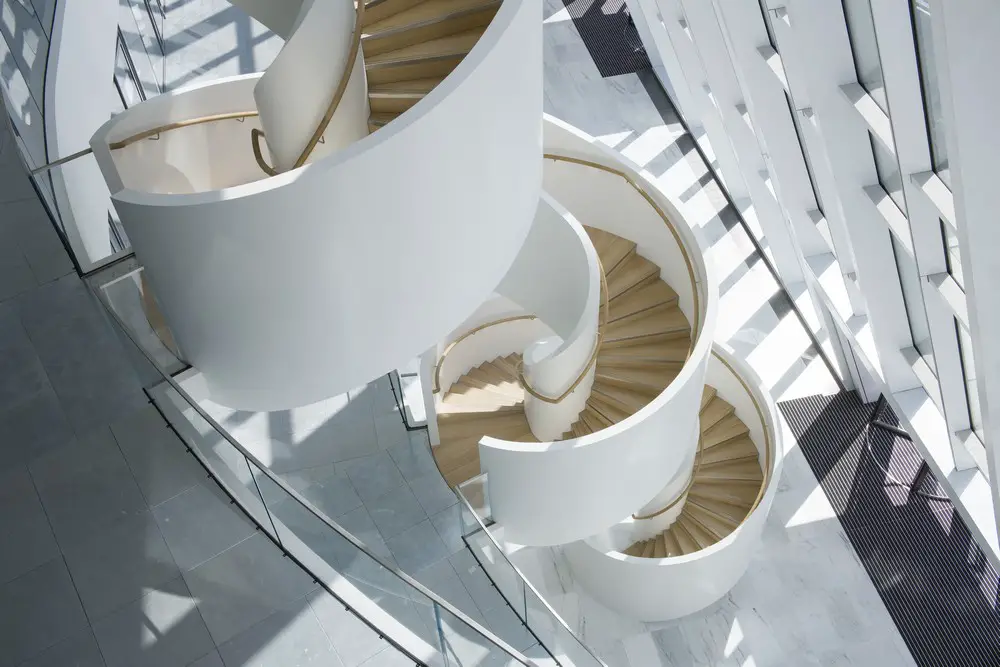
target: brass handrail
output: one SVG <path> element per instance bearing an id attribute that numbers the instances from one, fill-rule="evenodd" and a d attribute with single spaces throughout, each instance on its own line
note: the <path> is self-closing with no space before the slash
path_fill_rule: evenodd
<path id="1" fill-rule="evenodd" d="M 109 149 L 118 150 L 144 139 L 156 136 L 164 132 L 189 126 L 229 119 L 243 120 L 248 117 L 254 117 L 258 115 L 258 111 L 243 111 L 214 114 L 196 118 L 178 121 L 142 131 L 118 141 L 109 143 Z M 29 175 L 33 176 L 69 162 L 93 153 L 93 149 L 89 147 L 80 151 L 45 164 L 30 170 Z"/>
<path id="2" fill-rule="evenodd" d="M 361 46 L 361 42 L 366 0 L 357 0 L 355 24 L 351 39 L 351 45 L 341 78 L 330 102 L 324 114 L 305 147 L 293 165 L 291 169 L 296 169 L 304 165 L 323 136 L 334 114 L 346 91 Z M 270 176 L 276 175 L 276 170 L 265 162 L 261 154 L 259 146 L 259 139 L 265 136 L 263 131 L 257 130 L 251 136 L 254 148 L 254 157 L 261 169 Z"/>
<path id="3" fill-rule="evenodd" d="M 763 429 L 765 444 L 764 450 L 765 458 L 763 469 L 763 478 L 757 495 L 746 515 L 733 530 L 734 531 L 746 521 L 759 505 L 768 487 L 771 474 L 771 460 L 774 443 L 768 423 L 765 419 L 763 411 L 756 397 L 740 373 L 735 370 L 730 363 L 713 350 L 713 355 L 735 376 L 750 398 L 754 406 Z M 698 450 L 690 479 L 682 492 L 665 507 L 651 514 L 640 516 L 633 514 L 632 519 L 637 520 L 647 520 L 660 515 L 672 508 L 683 498 L 693 485 L 694 478 L 700 468 L 702 449 Z"/>
<path id="4" fill-rule="evenodd" d="M 471 336 L 485 329 L 498 325 L 521 320 L 533 320 L 538 318 L 534 315 L 518 315 L 499 319 L 482 324 L 466 332 L 448 345 L 442 353 L 437 362 L 434 373 L 432 393 L 439 393 L 441 389 L 440 384 L 440 378 L 441 368 L 448 354 L 460 343 Z"/>
<path id="5" fill-rule="evenodd" d="M 200 124 L 232 119 L 241 120 L 250 117 L 255 117 L 259 114 L 256 110 L 248 111 L 230 112 L 210 115 L 178 121 L 142 131 L 118 141 L 109 143 L 110 150 L 119 150 L 144 139 L 156 136 L 164 132 Z"/>

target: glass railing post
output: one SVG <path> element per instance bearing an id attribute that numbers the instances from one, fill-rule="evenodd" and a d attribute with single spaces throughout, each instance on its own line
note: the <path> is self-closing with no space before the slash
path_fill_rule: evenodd
<path id="1" fill-rule="evenodd" d="M 444 629 L 442 621 L 440 606 L 434 601 L 433 606 L 438 646 L 438 650 L 442 657 L 446 667 L 449 663 L 444 635 Z"/>
<path id="2" fill-rule="evenodd" d="M 262 507 L 267 517 L 271 529 L 271 533 L 275 538 L 280 546 L 284 546 L 281 537 L 276 528 L 273 517 L 261 491 L 257 476 L 254 471 L 255 467 L 247 457 L 241 453 L 246 464 L 249 475 L 257 495 L 260 499 Z"/>

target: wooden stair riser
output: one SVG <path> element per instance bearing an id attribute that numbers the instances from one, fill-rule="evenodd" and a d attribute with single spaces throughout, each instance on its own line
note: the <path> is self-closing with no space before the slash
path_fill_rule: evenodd
<path id="1" fill-rule="evenodd" d="M 664 536 L 661 534 L 654 539 L 654 549 L 652 557 L 655 558 L 663 558 L 667 556 L 667 551 Z"/>
<path id="2" fill-rule="evenodd" d="M 716 425 L 701 434 L 701 446 L 703 450 L 707 450 L 748 434 L 749 430 L 746 426 L 733 415 L 732 419 L 726 418 Z"/>
<path id="3" fill-rule="evenodd" d="M 387 63 L 383 65 L 371 66 L 366 69 L 366 74 L 369 86 L 381 84 L 428 78 L 444 78 L 454 70 L 468 53 L 462 53 L 419 59 L 414 59 L 397 63 Z"/>
<path id="4" fill-rule="evenodd" d="M 743 484 L 730 486 L 711 484 L 701 484 L 693 487 L 689 493 L 689 497 L 701 502 L 703 500 L 728 505 L 745 513 L 755 500 L 759 490 L 759 485 Z"/>
<path id="5" fill-rule="evenodd" d="M 676 303 L 666 303 L 630 313 L 615 315 L 614 309 L 609 309 L 609 315 L 608 324 L 614 326 L 622 325 L 649 317 L 662 317 L 679 310 Z"/>
<path id="6" fill-rule="evenodd" d="M 679 519 L 671 527 L 671 531 L 677 541 L 683 555 L 693 553 L 699 550 L 698 542 L 685 527 Z"/>
<path id="7" fill-rule="evenodd" d="M 510 433 L 514 434 L 527 428 L 527 422 L 523 414 L 515 415 L 500 415 L 473 421 L 451 419 L 451 416 L 439 416 L 438 424 L 442 439 L 445 437 L 458 439 L 477 435 Z"/>
<path id="8" fill-rule="evenodd" d="M 706 385 L 704 389 L 700 405 L 700 411 L 704 411 L 714 398 L 717 394 L 717 390 L 713 387 Z"/>
<path id="9" fill-rule="evenodd" d="M 647 558 L 652 558 L 655 548 L 655 540 L 646 540 L 643 544 L 643 549 L 640 557 Z"/>
<path id="10" fill-rule="evenodd" d="M 425 0 L 369 0 L 366 4 L 362 25 L 366 27 L 372 24 L 407 10 L 424 1 Z"/>
<path id="11" fill-rule="evenodd" d="M 633 368 L 632 371 L 643 371 L 642 373 L 636 372 L 631 374 L 627 370 L 603 367 L 599 365 L 595 374 L 595 382 L 624 389 L 633 389 L 651 397 L 656 396 L 671 383 L 679 371 L 672 367 L 665 367 L 658 372 L 650 372 L 643 369 Z"/>
<path id="12" fill-rule="evenodd" d="M 697 499 L 689 499 L 685 504 L 684 510 L 707 526 L 712 526 L 718 531 L 725 531 L 720 533 L 723 537 L 737 527 L 741 521 L 743 517 L 737 518 L 740 512 L 736 511 L 721 513 L 708 509 L 701 505 Z"/>
<path id="13" fill-rule="evenodd" d="M 588 412 L 586 408 L 583 413 L 581 413 L 580 419 L 591 432 L 597 432 L 613 424 L 591 408 Z"/>
<path id="14" fill-rule="evenodd" d="M 689 514 L 682 514 L 682 519 L 685 527 L 688 531 L 696 540 L 699 546 L 699 550 L 711 546 L 719 541 L 722 538 Z"/>
<path id="15" fill-rule="evenodd" d="M 659 279 L 658 273 L 648 273 L 637 279 L 632 279 L 625 282 L 620 282 L 612 285 L 609 277 L 608 282 L 608 294 L 609 308 L 616 299 L 623 298 L 653 283 Z"/>
<path id="16" fill-rule="evenodd" d="M 602 401 L 619 409 L 629 416 L 646 406 L 658 394 L 656 390 L 641 389 L 634 386 L 626 388 L 595 382 L 591 395 L 596 396 Z"/>
<path id="17" fill-rule="evenodd" d="M 689 333 L 687 329 L 677 329 L 677 330 L 643 336 L 617 337 L 612 333 L 607 333 L 602 346 L 602 350 L 612 350 L 653 343 L 663 343 L 677 340 L 688 337 Z"/>
<path id="18" fill-rule="evenodd" d="M 704 409 L 700 411 L 700 429 L 703 434 L 708 431 L 726 417 L 734 414 L 734 407 L 716 396 Z"/>
<path id="19" fill-rule="evenodd" d="M 363 38 L 362 47 L 366 56 L 382 54 L 420 43 L 473 29 L 487 26 L 496 12 L 500 2 L 495 2 L 482 7 L 458 11 L 448 15 L 419 23 L 386 30 L 367 35 Z M 371 25 L 373 30 L 378 25 Z"/>
<path id="20" fill-rule="evenodd" d="M 726 522 L 719 519 L 711 514 L 705 513 L 692 506 L 692 508 L 685 507 L 685 512 L 690 520 L 696 523 L 702 528 L 710 533 L 716 542 L 723 539 L 731 533 L 735 527 Z"/>
<path id="21" fill-rule="evenodd" d="M 758 452 L 747 436 L 730 440 L 725 443 L 706 449 L 702 448 L 700 455 L 701 466 L 703 466 L 732 461 L 759 460 Z"/>
<path id="22" fill-rule="evenodd" d="M 652 283 L 644 288 L 618 298 L 609 304 L 609 322 L 619 321 L 650 310 L 654 308 L 667 308 L 678 305 L 678 296 L 665 282 L 659 280 Z"/>
<path id="23" fill-rule="evenodd" d="M 588 400 L 588 406 L 602 418 L 605 422 L 609 422 L 606 426 L 616 424 L 628 418 L 631 413 L 610 402 L 602 395 L 596 392 L 592 392 L 591 396 Z"/>
<path id="24" fill-rule="evenodd" d="M 393 113 L 400 114 L 406 111 L 412 107 L 424 97 L 426 93 L 383 93 L 375 91 L 369 93 L 370 108 L 373 113 Z"/>

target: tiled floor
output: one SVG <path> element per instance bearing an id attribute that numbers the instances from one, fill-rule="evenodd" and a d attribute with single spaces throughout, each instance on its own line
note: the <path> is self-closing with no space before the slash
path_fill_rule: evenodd
<path id="1" fill-rule="evenodd" d="M 23 174 L 4 128 L 0 132 L 0 227 L 0 667 L 164 667 L 317 664 L 349 667 L 399 664 L 400 656 L 292 563 L 230 504 L 151 406 L 125 352 L 86 286 L 78 276 Z"/>

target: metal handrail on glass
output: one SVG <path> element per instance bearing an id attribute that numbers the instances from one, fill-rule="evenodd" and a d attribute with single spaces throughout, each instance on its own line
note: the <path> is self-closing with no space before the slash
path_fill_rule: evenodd
<path id="1" fill-rule="evenodd" d="M 536 667 L 536 663 L 406 573 L 376 555 L 366 545 L 318 509 L 238 442 L 200 406 L 134 335 L 110 301 L 104 286 L 94 286 L 100 303 L 105 307 L 122 340 L 137 350 L 137 372 L 155 406 L 213 478 L 272 539 L 348 609 L 416 664 L 430 667 L 475 664 L 498 657 L 507 663 Z"/>
<path id="2" fill-rule="evenodd" d="M 571 664 L 577 667 L 608 667 L 605 663 L 580 639 L 510 559 L 487 525 L 492 523 L 488 491 L 488 473 L 483 473 L 460 484 L 455 490 L 463 507 L 462 526 L 463 538 L 477 560 L 520 618 L 561 665 Z M 476 545 L 470 544 L 470 538 L 480 533 L 486 537 L 486 541 L 479 541 Z"/>

